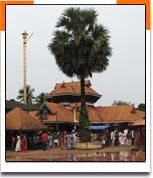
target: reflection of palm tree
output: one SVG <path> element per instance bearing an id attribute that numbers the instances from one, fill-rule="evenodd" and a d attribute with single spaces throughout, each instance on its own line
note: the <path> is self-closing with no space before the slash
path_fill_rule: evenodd
<path id="1" fill-rule="evenodd" d="M 31 86 L 29 85 L 26 86 L 26 91 L 27 95 L 25 96 L 27 96 L 26 101 L 27 104 L 32 105 L 33 104 L 33 100 L 36 98 L 33 96 L 34 89 L 31 89 Z M 24 89 L 20 89 L 19 91 L 19 95 L 17 97 L 18 101 L 19 99 L 21 103 L 22 102 L 24 101 Z"/>
<path id="2" fill-rule="evenodd" d="M 78 79 L 80 79 L 81 91 L 81 107 L 80 116 L 82 115 L 84 117 L 84 121 L 82 123 L 86 123 L 86 126 L 89 125 L 87 111 L 86 107 L 85 92 L 85 78 L 92 76 L 92 73 L 97 72 L 97 73 L 105 71 L 109 63 L 108 57 L 111 56 L 111 49 L 109 46 L 109 37 L 107 29 L 103 26 L 96 23 L 97 19 L 97 14 L 95 10 L 91 9 L 87 9 L 82 10 L 79 8 L 70 8 L 65 11 L 59 19 L 57 23 L 58 30 L 54 33 L 54 37 L 52 41 L 49 45 L 49 49 L 54 55 L 56 59 L 56 62 L 59 67 L 61 71 L 69 77 L 77 76 Z"/>

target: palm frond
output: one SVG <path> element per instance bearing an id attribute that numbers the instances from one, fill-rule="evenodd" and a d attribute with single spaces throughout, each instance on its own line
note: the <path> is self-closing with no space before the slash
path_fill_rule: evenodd
<path id="1" fill-rule="evenodd" d="M 102 72 L 106 69 L 109 64 L 109 58 L 112 54 L 112 50 L 109 43 L 110 38 L 108 29 L 102 25 L 97 25 L 97 17 L 98 15 L 94 9 L 67 8 L 58 20 L 56 27 L 61 27 L 56 31 L 54 33 L 54 37 L 48 47 L 51 53 L 55 56 L 56 62 L 62 72 L 68 76 L 71 77 L 76 75 L 79 79 L 82 76 L 86 77 L 91 76 L 93 72 Z"/>
<path id="2" fill-rule="evenodd" d="M 33 94 L 34 90 L 30 88 L 32 87 L 29 85 L 27 85 L 26 88 L 26 98 L 27 96 L 26 100 L 27 104 L 31 104 L 29 105 L 33 104 L 33 102 L 35 98 Z M 19 96 L 18 94 L 17 99 L 21 102 L 25 101 L 24 100 L 24 89 L 20 89 L 19 92 Z"/>

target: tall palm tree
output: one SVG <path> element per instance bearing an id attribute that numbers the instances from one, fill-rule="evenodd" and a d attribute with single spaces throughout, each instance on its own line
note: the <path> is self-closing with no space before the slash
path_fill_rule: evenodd
<path id="1" fill-rule="evenodd" d="M 43 93 L 41 93 L 37 96 L 35 98 L 35 104 L 39 106 L 41 106 L 42 105 L 44 101 L 45 93 L 41 92 Z"/>
<path id="2" fill-rule="evenodd" d="M 30 85 L 27 85 L 26 88 L 27 95 L 25 96 L 27 96 L 26 101 L 27 104 L 32 105 L 33 103 L 33 101 L 35 98 L 33 94 L 34 90 L 33 88 L 32 90 Z M 18 101 L 19 99 L 21 103 L 22 102 L 24 101 L 24 89 L 20 89 L 19 91 L 19 95 L 17 97 Z"/>
<path id="3" fill-rule="evenodd" d="M 109 40 L 110 36 L 108 34 L 108 30 L 102 25 L 97 25 L 97 12 L 93 9 L 67 8 L 58 20 L 56 27 L 59 28 L 54 32 L 54 36 L 51 42 L 48 46 L 51 53 L 55 56 L 56 62 L 60 70 L 69 77 L 77 76 L 78 79 L 80 79 L 81 89 L 81 108 L 80 117 L 83 116 L 88 117 L 86 106 L 85 93 L 85 78 L 92 77 L 92 73 L 96 72 L 99 73 L 105 70 L 109 63 L 109 59 L 107 58 L 111 56 L 111 48 L 109 45 Z M 85 120 L 86 124 L 89 124 L 88 120 Z"/>

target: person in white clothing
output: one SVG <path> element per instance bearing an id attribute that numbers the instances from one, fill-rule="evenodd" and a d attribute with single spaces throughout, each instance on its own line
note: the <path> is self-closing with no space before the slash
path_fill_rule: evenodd
<path id="1" fill-rule="evenodd" d="M 127 144 L 127 138 L 126 138 L 128 133 L 128 129 L 125 129 L 124 132 L 125 140 L 125 144 Z"/>
<path id="2" fill-rule="evenodd" d="M 15 150 L 16 152 L 21 151 L 21 140 L 20 136 L 17 136 L 17 140 Z"/>
<path id="3" fill-rule="evenodd" d="M 114 145 L 114 141 L 115 137 L 113 130 L 111 133 L 111 144 Z"/>
<path id="4" fill-rule="evenodd" d="M 131 140 L 133 146 L 134 144 L 134 130 L 132 130 L 131 133 Z"/>

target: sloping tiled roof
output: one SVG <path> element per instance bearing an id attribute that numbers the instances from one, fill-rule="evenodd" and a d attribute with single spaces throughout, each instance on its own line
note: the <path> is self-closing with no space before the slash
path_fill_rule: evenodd
<path id="1" fill-rule="evenodd" d="M 40 120 L 38 114 L 37 116 L 38 111 L 29 111 L 28 114 L 37 120 L 41 121 Z"/>
<path id="2" fill-rule="evenodd" d="M 42 124 L 34 118 L 30 116 L 27 112 L 18 107 L 15 108 L 6 114 L 6 130 L 35 130 L 46 129 L 47 127 Z"/>
<path id="3" fill-rule="evenodd" d="M 124 105 L 120 106 L 108 106 L 100 107 L 88 106 L 88 113 L 91 123 L 111 123 L 134 122 L 144 118 L 145 116 L 145 112 L 136 110 L 135 109 L 133 105 Z M 64 105 L 59 104 L 50 102 L 44 102 L 43 106 L 45 106 L 50 110 L 52 114 L 50 115 L 48 115 L 47 120 L 42 121 L 45 123 L 57 122 L 55 121 L 62 122 L 68 122 L 73 123 L 74 121 L 74 115 L 73 110 L 71 110 L 67 109 Z M 79 114 L 78 110 L 76 113 L 77 120 L 78 120 Z"/>
<path id="4" fill-rule="evenodd" d="M 94 107 L 88 107 L 88 112 L 89 118 L 92 123 L 100 123 L 101 122 L 100 118 L 96 109 L 96 107 L 92 106 Z"/>
<path id="5" fill-rule="evenodd" d="M 6 101 L 5 105 L 6 103 L 6 109 L 10 110 L 16 108 L 14 107 L 19 107 L 23 109 L 24 110 L 39 110 L 39 107 L 37 106 L 25 104 L 15 101 L 9 100 L 11 101 L 7 100 Z"/>
<path id="6" fill-rule="evenodd" d="M 145 119 L 141 119 L 141 120 L 136 121 L 130 126 L 145 126 L 146 124 L 145 123 Z"/>
<path id="7" fill-rule="evenodd" d="M 120 106 L 111 106 L 101 107 L 97 107 L 96 110 L 99 116 L 100 121 L 103 122 L 107 123 L 116 122 L 116 123 L 123 122 L 131 122 L 141 119 L 145 117 L 145 112 L 141 111 L 135 110 L 133 105 L 122 105 Z"/>
<path id="8" fill-rule="evenodd" d="M 80 95 L 80 90 L 81 92 L 80 85 L 80 81 L 75 82 L 71 81 L 73 82 L 68 82 L 64 83 L 66 82 L 56 84 L 56 85 L 53 91 L 52 91 L 47 95 L 45 96 L 48 97 L 54 95 L 54 96 L 59 95 L 69 94 L 74 95 Z M 85 90 L 86 94 L 96 95 L 97 97 L 101 97 L 101 95 L 99 94 L 89 86 L 91 86 L 90 80 L 86 80 L 85 83 Z"/>
<path id="9" fill-rule="evenodd" d="M 73 117 L 73 113 L 72 111 L 68 109 L 64 106 L 60 104 L 49 102 L 44 102 L 43 106 L 44 104 L 52 113 L 56 113 L 53 115 L 48 116 L 48 119 L 43 121 L 45 122 L 43 123 L 48 122 L 52 122 L 50 121 L 55 122 L 57 118 L 58 122 L 74 122 Z"/>

